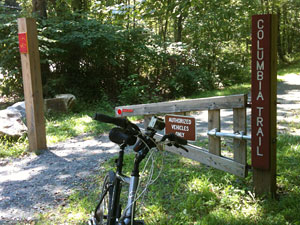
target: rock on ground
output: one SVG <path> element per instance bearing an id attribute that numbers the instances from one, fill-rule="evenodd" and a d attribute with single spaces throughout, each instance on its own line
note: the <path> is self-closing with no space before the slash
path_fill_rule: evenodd
<path id="1" fill-rule="evenodd" d="M 3 110 L 0 111 L 0 137 L 6 136 L 7 137 L 14 138 L 18 138 L 22 136 L 27 132 L 27 128 L 23 122 L 21 113 L 19 111 L 12 108 L 11 109 L 7 109 Z"/>

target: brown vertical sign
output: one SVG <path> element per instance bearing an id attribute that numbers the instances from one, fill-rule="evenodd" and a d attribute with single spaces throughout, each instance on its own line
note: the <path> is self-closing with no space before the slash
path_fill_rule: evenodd
<path id="1" fill-rule="evenodd" d="M 258 193 L 275 192 L 276 180 L 276 114 L 277 70 L 276 66 L 277 62 L 277 52 L 276 43 L 277 37 L 276 33 L 277 29 L 277 16 L 268 14 L 266 15 L 256 15 L 252 16 L 252 83 L 251 96 L 252 102 L 251 125 L 252 138 L 251 142 L 252 154 L 252 166 L 254 169 L 253 179 L 255 188 Z"/>
<path id="2" fill-rule="evenodd" d="M 18 18 L 18 24 L 19 48 L 21 56 L 22 69 L 24 92 L 26 112 L 26 116 L 28 132 L 29 146 L 29 150 L 32 151 L 38 152 L 39 150 L 46 149 L 46 140 L 45 123 L 43 107 L 44 107 L 42 91 L 40 60 L 39 52 L 38 48 L 37 29 L 35 20 L 31 18 Z"/>

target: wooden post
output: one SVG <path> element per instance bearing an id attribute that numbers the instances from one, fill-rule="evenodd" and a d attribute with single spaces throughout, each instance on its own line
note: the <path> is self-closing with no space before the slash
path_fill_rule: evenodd
<path id="1" fill-rule="evenodd" d="M 29 18 L 19 18 L 18 22 L 19 44 L 21 57 L 22 69 L 24 92 L 26 112 L 26 116 L 28 132 L 29 146 L 29 150 L 37 153 L 41 150 L 47 148 L 46 143 L 45 118 L 44 120 L 43 98 L 41 78 L 40 59 L 38 47 L 37 30 L 36 23 L 35 19 Z"/>
<path id="2" fill-rule="evenodd" d="M 208 130 L 217 129 L 217 131 L 220 131 L 220 110 L 218 109 L 214 110 L 208 110 Z M 220 156 L 221 154 L 221 141 L 220 137 L 209 136 L 208 138 L 209 142 L 209 152 L 216 155 Z"/>
<path id="3" fill-rule="evenodd" d="M 276 139 L 277 131 L 276 127 L 277 81 L 277 28 L 278 20 L 277 15 L 266 14 L 268 15 L 254 15 L 252 18 L 252 87 L 251 91 L 252 105 L 251 122 L 252 138 L 251 142 L 252 152 L 253 181 L 255 192 L 260 195 L 265 194 L 273 196 L 273 198 L 276 194 Z"/>
<path id="4" fill-rule="evenodd" d="M 243 133 L 245 136 L 247 133 L 247 127 L 246 108 L 242 108 L 240 109 L 233 109 L 233 127 L 234 133 Z M 242 164 L 245 165 L 247 164 L 247 140 L 233 139 L 233 141 L 234 161 Z M 247 169 L 245 172 L 247 177 Z"/>

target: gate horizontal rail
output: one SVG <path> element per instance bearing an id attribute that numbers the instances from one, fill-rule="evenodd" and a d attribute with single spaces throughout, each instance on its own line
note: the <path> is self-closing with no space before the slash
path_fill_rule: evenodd
<path id="1" fill-rule="evenodd" d="M 245 140 L 251 140 L 251 136 L 250 135 L 246 135 L 242 133 L 230 133 L 218 132 L 217 129 L 214 129 L 209 131 L 208 130 L 207 135 L 211 136 L 220 137 L 225 137 L 238 139 Z"/>
<path id="2" fill-rule="evenodd" d="M 218 134 L 208 135 L 209 144 L 208 145 L 208 149 L 201 148 L 197 146 L 190 144 L 186 147 L 190 152 L 184 152 L 174 147 L 165 146 L 165 150 L 175 153 L 223 171 L 231 173 L 241 177 L 247 177 L 247 151 L 246 153 L 247 141 L 251 137 L 246 135 L 247 133 L 246 120 L 247 94 L 241 94 L 243 95 L 222 96 L 218 97 L 191 99 L 193 100 L 186 100 L 163 102 L 137 105 L 119 106 L 115 108 L 115 113 L 117 117 L 136 116 L 143 115 L 144 117 L 146 125 L 152 115 L 161 115 L 171 113 L 185 113 L 195 111 L 201 111 L 208 110 L 208 131 L 216 130 Z M 220 117 L 220 109 L 233 109 L 233 134 L 242 134 L 241 138 L 235 137 L 233 141 L 233 159 L 225 157 L 221 155 L 221 143 L 220 132 L 221 128 Z M 157 138 L 161 135 L 157 134 Z M 223 136 L 226 133 L 222 133 Z"/>
<path id="3" fill-rule="evenodd" d="M 153 115 L 171 113 L 178 113 L 196 111 L 210 110 L 225 109 L 242 108 L 246 108 L 247 102 L 247 95 L 236 95 L 215 97 L 205 98 L 201 98 L 188 100 L 184 100 L 164 102 L 145 104 L 134 105 L 124 106 L 119 106 L 115 108 L 116 116 L 122 116 L 122 117 L 126 116 L 147 115 Z"/>

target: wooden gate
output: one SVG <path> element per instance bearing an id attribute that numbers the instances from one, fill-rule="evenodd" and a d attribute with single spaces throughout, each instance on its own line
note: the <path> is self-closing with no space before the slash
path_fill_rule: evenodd
<path id="1" fill-rule="evenodd" d="M 156 103 L 124 106 L 115 107 L 115 112 L 118 117 L 136 116 L 140 115 L 144 116 L 145 124 L 154 115 L 158 115 L 184 113 L 199 111 L 208 110 L 208 131 L 213 130 L 217 132 L 221 130 L 220 109 L 233 109 L 233 134 L 246 135 L 247 130 L 246 121 L 246 117 L 247 95 L 238 95 L 204 98 Z M 221 145 L 221 138 L 216 135 L 214 136 L 208 136 L 209 143 L 208 146 L 208 150 L 191 144 L 187 145 L 188 153 L 174 147 L 165 146 L 166 150 L 183 156 L 197 161 L 204 164 L 236 175 L 242 177 L 247 177 L 247 140 L 242 138 L 234 138 L 233 143 L 233 153 L 234 155 L 232 159 L 222 156 Z"/>

